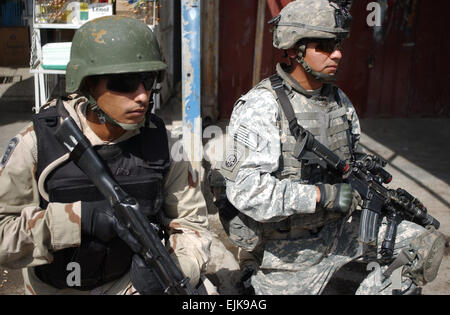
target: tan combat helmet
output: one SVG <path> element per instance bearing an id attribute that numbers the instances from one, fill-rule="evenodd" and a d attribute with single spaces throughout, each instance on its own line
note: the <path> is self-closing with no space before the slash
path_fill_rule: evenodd
<path id="1" fill-rule="evenodd" d="M 297 60 L 309 72 L 317 79 L 321 81 L 327 82 L 335 80 L 335 76 L 325 75 L 312 71 L 304 60 L 305 44 L 307 40 L 322 39 L 335 39 L 338 41 L 342 41 L 349 36 L 351 17 L 349 11 L 351 7 L 352 1 L 346 0 L 298 0 L 291 2 L 282 9 L 279 15 L 270 21 L 269 23 L 274 25 L 273 32 L 273 46 L 283 50 L 299 47 L 299 54 Z"/>

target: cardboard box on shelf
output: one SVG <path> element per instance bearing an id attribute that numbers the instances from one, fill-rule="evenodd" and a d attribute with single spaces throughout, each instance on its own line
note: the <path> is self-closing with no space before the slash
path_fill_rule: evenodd
<path id="1" fill-rule="evenodd" d="M 30 61 L 30 40 L 29 31 L 28 27 L 0 27 L 0 66 L 5 67 L 19 67 L 28 66 Z"/>

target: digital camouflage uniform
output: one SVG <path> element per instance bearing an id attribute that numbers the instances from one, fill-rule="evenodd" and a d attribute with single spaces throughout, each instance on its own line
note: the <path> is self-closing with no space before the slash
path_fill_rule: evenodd
<path id="1" fill-rule="evenodd" d="M 38 162 L 36 136 L 32 123 L 11 141 L 3 158 L 0 173 L 0 266 L 14 269 L 23 268 L 26 294 L 135 294 L 127 273 L 121 278 L 89 291 L 80 291 L 71 288 L 59 290 L 44 283 L 36 277 L 33 267 L 52 262 L 52 252 L 67 248 L 80 246 L 81 240 L 81 201 L 69 204 L 57 203 L 50 203 L 46 209 L 39 208 L 39 191 L 35 175 Z M 198 176 L 195 182 L 190 162 L 182 161 L 172 163 L 164 181 L 164 210 L 161 215 L 162 223 L 168 230 L 170 234 L 168 250 L 175 263 L 179 266 L 184 274 L 190 278 L 192 284 L 196 285 L 205 269 L 210 256 L 211 237 L 209 232 L 205 201 L 200 188 Z M 139 129 L 129 131 L 113 142 L 102 141 L 88 126 L 85 115 L 87 99 L 73 94 L 70 100 L 63 103 L 92 145 L 106 144 L 107 145 L 122 142 L 139 133 Z M 173 140 L 168 133 L 169 141 Z"/>
<path id="2" fill-rule="evenodd" d="M 316 205 L 316 191 L 314 183 L 308 185 L 308 178 L 302 178 L 302 165 L 292 157 L 294 139 L 290 133 L 284 115 L 267 78 L 237 101 L 231 117 L 228 132 L 230 139 L 221 172 L 226 176 L 226 194 L 229 200 L 240 212 L 257 221 L 251 229 L 257 236 L 251 240 L 258 239 L 258 245 L 245 243 L 249 235 L 249 230 L 230 222 L 231 238 L 242 248 L 249 250 L 259 267 L 257 272 L 250 280 L 257 294 L 320 294 L 334 273 L 345 264 L 361 256 L 362 249 L 358 241 L 359 223 L 359 211 L 348 217 L 324 210 Z M 319 91 L 306 91 L 278 64 L 277 73 L 283 79 L 285 88 L 300 124 L 309 128 L 327 146 L 333 146 L 335 152 L 343 158 L 348 151 L 345 142 L 339 142 L 346 130 L 341 127 L 350 127 L 354 150 L 360 138 L 360 125 L 354 108 L 343 92 L 339 90 L 342 107 L 337 104 L 333 94 L 323 97 Z M 404 220 L 399 226 L 394 256 L 403 248 L 409 248 L 409 243 L 426 229 Z M 392 294 L 392 286 L 388 283 L 377 283 L 372 274 L 359 287 L 357 294 Z M 403 289 L 410 288 L 411 279 L 404 278 Z M 241 249 L 241 260 L 250 258 L 248 252 Z M 380 245 L 385 231 L 385 223 L 380 229 Z M 240 261 L 242 265 L 250 262 Z"/>
<path id="3" fill-rule="evenodd" d="M 352 104 L 343 92 L 334 85 L 337 76 L 314 71 L 305 60 L 307 42 L 321 40 L 333 40 L 336 46 L 349 36 L 351 17 L 349 13 L 352 1 L 298 0 L 289 3 L 281 10 L 280 14 L 269 22 L 273 25 L 273 45 L 281 50 L 297 49 L 297 56 L 290 55 L 291 62 L 296 62 L 315 79 L 323 83 L 323 87 L 315 91 L 307 91 L 293 78 L 289 75 L 287 67 L 279 64 L 276 69 L 278 77 L 274 76 L 261 82 L 236 102 L 230 121 L 225 153 L 221 164 L 217 168 L 226 181 L 226 196 L 217 194 L 222 223 L 232 242 L 240 248 L 239 257 L 241 266 L 244 270 L 244 279 L 249 275 L 246 271 L 256 267 L 257 271 L 250 279 L 256 294 L 320 294 L 336 271 L 350 261 L 367 256 L 358 240 L 360 214 L 358 210 L 346 215 L 324 209 L 316 203 L 316 184 L 338 184 L 343 180 L 319 167 L 316 157 L 312 154 L 295 152 L 296 142 L 276 91 L 286 94 L 299 125 L 309 130 L 315 138 L 343 160 L 348 160 L 354 152 L 360 152 L 359 143 L 361 132 L 358 117 Z M 356 294 L 393 294 L 394 290 L 411 292 L 414 287 L 433 280 L 442 257 L 443 243 L 442 235 L 407 221 L 399 223 L 394 253 L 397 258 L 388 270 L 388 265 L 370 265 L 379 267 L 362 282 Z M 213 170 L 210 177 L 213 186 L 220 186 L 220 176 Z M 379 245 L 387 225 L 384 221 L 379 230 Z M 399 278 L 399 270 L 404 274 Z M 391 278 L 395 273 L 396 281 Z M 386 271 L 386 277 L 380 275 Z"/>

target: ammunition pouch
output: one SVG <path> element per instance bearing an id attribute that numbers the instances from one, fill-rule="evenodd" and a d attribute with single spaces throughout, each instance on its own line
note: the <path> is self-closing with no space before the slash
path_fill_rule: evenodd
<path id="1" fill-rule="evenodd" d="M 219 217 L 222 225 L 230 240 L 233 244 L 245 250 L 250 252 L 256 249 L 257 246 L 261 244 L 262 240 L 262 233 L 263 231 L 262 224 L 245 215 L 237 209 L 229 202 L 227 198 L 223 198 L 215 202 L 215 204 L 219 210 Z"/>
<path id="2" fill-rule="evenodd" d="M 224 177 L 218 169 L 211 169 L 207 176 L 209 184 L 215 199 L 214 204 L 218 208 L 219 218 L 223 227 L 231 242 L 236 246 L 248 251 L 252 251 L 262 242 L 262 229 L 261 224 L 241 212 L 232 205 L 227 198 L 226 193 L 226 182 Z"/>

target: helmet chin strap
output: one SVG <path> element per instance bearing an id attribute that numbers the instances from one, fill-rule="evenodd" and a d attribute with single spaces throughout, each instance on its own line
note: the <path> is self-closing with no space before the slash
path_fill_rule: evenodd
<path id="1" fill-rule="evenodd" d="M 320 72 L 314 71 L 310 66 L 305 60 L 304 56 L 306 51 L 306 45 L 303 44 L 299 46 L 297 56 L 293 59 L 297 62 L 303 67 L 305 71 L 313 76 L 313 78 L 323 83 L 327 84 L 331 84 L 335 82 L 337 77 L 336 74 L 332 75 L 325 74 Z"/>
<path id="2" fill-rule="evenodd" d="M 99 104 L 91 104 L 91 109 L 96 113 L 98 117 L 100 122 L 103 124 L 107 121 L 113 125 L 118 126 L 127 131 L 135 130 L 140 128 L 144 126 L 145 123 L 145 119 L 141 122 L 137 124 L 131 124 L 121 123 L 117 121 L 112 118 L 101 109 L 98 105 Z"/>
<path id="3" fill-rule="evenodd" d="M 96 114 L 101 124 L 105 124 L 107 122 L 111 123 L 113 125 L 120 127 L 126 131 L 130 131 L 138 129 L 144 126 L 145 124 L 145 117 L 142 122 L 137 124 L 129 124 L 121 123 L 117 121 L 112 118 L 98 106 L 98 104 L 94 98 L 89 94 L 91 93 L 85 93 L 85 95 L 88 99 L 91 110 Z"/>
<path id="4" fill-rule="evenodd" d="M 315 79 L 323 83 L 330 84 L 330 83 L 334 83 L 336 80 L 336 74 L 334 75 L 330 75 L 322 73 L 312 70 L 308 63 L 306 62 L 304 58 L 301 58 L 301 60 L 297 62 L 299 62 L 308 74 L 309 72 L 314 78 Z"/>

